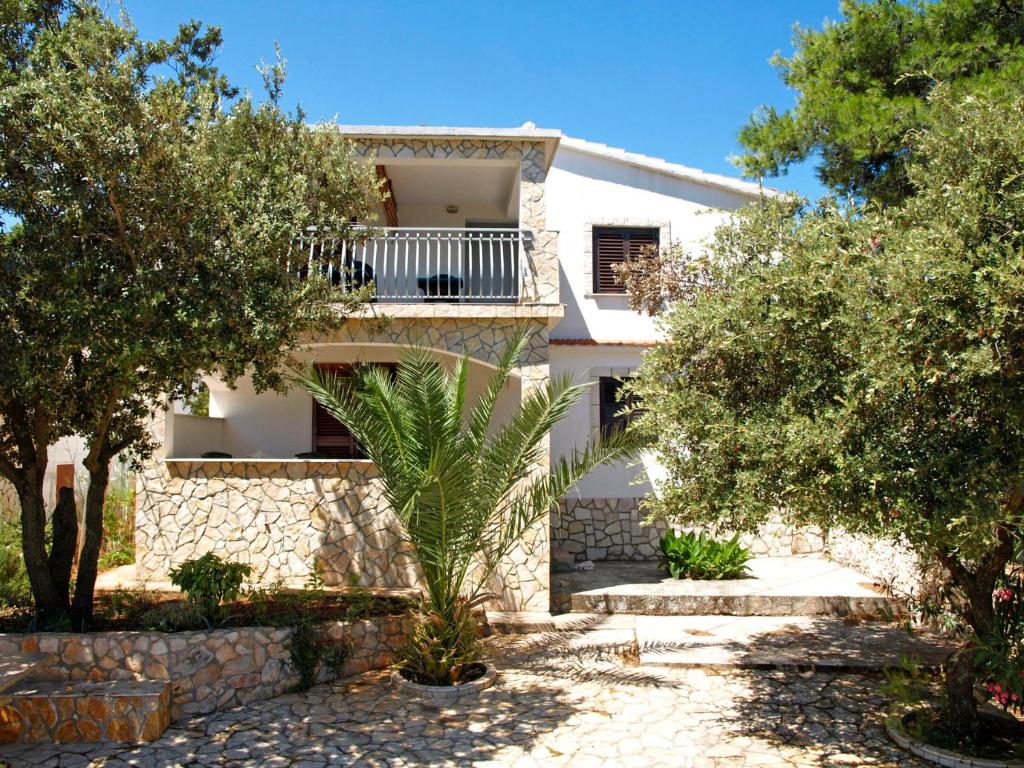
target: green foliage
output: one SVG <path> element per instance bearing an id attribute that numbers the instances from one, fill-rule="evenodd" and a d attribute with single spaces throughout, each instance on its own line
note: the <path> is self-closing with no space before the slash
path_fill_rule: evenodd
<path id="1" fill-rule="evenodd" d="M 193 605 L 212 622 L 221 617 L 223 603 L 237 598 L 240 594 L 245 578 L 251 574 L 251 567 L 246 564 L 227 562 L 212 553 L 207 553 L 197 559 L 189 560 L 170 570 L 170 582 L 181 589 Z"/>
<path id="2" fill-rule="evenodd" d="M 135 562 L 135 514 L 135 498 L 134 489 L 127 485 L 112 485 L 108 488 L 103 510 L 103 544 L 97 565 L 101 571 Z"/>
<path id="3" fill-rule="evenodd" d="M 1002 707 L 1024 713 L 1024 575 L 1015 571 L 999 581 L 992 595 L 995 618 L 993 628 L 977 638 L 977 660 L 979 676 L 985 683 L 985 687 L 992 699 Z"/>
<path id="4" fill-rule="evenodd" d="M 468 356 L 448 368 L 439 364 L 431 351 L 418 348 L 401 349 L 396 377 L 377 366 L 361 366 L 349 380 L 310 368 L 295 377 L 332 415 L 348 425 L 369 459 L 376 463 L 386 500 L 396 512 L 403 538 L 411 545 L 423 572 L 431 616 L 438 617 L 445 628 L 429 636 L 432 641 L 457 643 L 448 649 L 459 658 L 464 612 L 484 595 L 503 558 L 557 507 L 558 500 L 584 475 L 600 463 L 626 458 L 634 446 L 630 436 L 616 433 L 595 446 L 573 452 L 569 457 L 553 461 L 549 474 L 536 471 L 546 452 L 546 436 L 584 391 L 562 376 L 525 395 L 517 411 L 500 426 L 493 423 L 496 403 L 512 371 L 527 349 L 528 332 L 524 327 L 508 345 L 482 397 L 470 407 L 467 403 Z M 443 684 L 451 683 L 450 668 L 435 678 Z M 442 664 L 453 657 L 431 652 L 430 658 Z"/>
<path id="5" fill-rule="evenodd" d="M 746 564 L 752 556 L 748 549 L 742 546 L 737 535 L 726 541 L 715 540 L 703 532 L 676 532 L 669 529 L 659 542 L 662 555 L 660 566 L 668 570 L 671 576 L 676 579 L 722 580 L 743 578 L 750 574 Z"/>
<path id="6" fill-rule="evenodd" d="M 929 97 L 938 81 L 948 84 L 958 96 L 1016 89 L 1024 76 L 1024 16 L 1019 3 L 996 0 L 947 0 L 903 2 L 896 0 L 843 0 L 840 5 L 842 18 L 817 30 L 797 27 L 794 34 L 794 54 L 787 58 L 777 53 L 772 61 L 784 82 L 796 92 L 796 106 L 784 112 L 765 106 L 749 120 L 739 136 L 746 152 L 738 159 L 744 174 L 755 177 L 783 175 L 789 166 L 812 157 L 817 163 L 819 177 L 832 191 L 896 203 L 913 190 L 907 172 L 914 132 L 931 125 L 935 117 Z"/>
<path id="7" fill-rule="evenodd" d="M 929 103 L 931 127 L 914 135 L 907 177 L 916 193 L 898 206 L 845 208 L 824 200 L 815 210 L 773 198 L 740 213 L 694 261 L 701 278 L 663 317 L 668 341 L 649 352 L 632 384 L 647 410 L 639 425 L 656 439 L 669 477 L 650 510 L 689 526 L 713 523 L 732 530 L 753 530 L 779 511 L 794 525 L 808 522 L 907 542 L 928 564 L 940 564 L 950 579 L 947 595 L 964 626 L 983 637 L 995 626 L 991 595 L 1020 538 L 1024 508 L 1024 270 L 1024 97 L 965 98 L 939 87 Z"/>
<path id="8" fill-rule="evenodd" d="M 349 641 L 337 641 L 327 637 L 314 617 L 307 615 L 300 615 L 290 624 L 291 630 L 286 645 L 290 653 L 290 665 L 300 677 L 295 690 L 306 691 L 314 685 L 321 665 L 326 665 L 335 677 L 341 676 L 346 661 L 351 655 L 352 647 Z"/>
<path id="9" fill-rule="evenodd" d="M 200 383 L 198 386 L 190 390 L 184 397 L 183 402 L 189 413 L 198 416 L 209 416 L 210 389 L 204 384 Z"/>
<path id="10" fill-rule="evenodd" d="M 73 608 L 82 620 L 89 617 L 101 538 L 106 462 L 121 452 L 144 457 L 152 448 L 148 420 L 152 410 L 202 376 L 215 373 L 230 382 L 249 374 L 257 390 L 281 385 L 282 363 L 304 335 L 330 328 L 368 296 L 366 292 L 343 294 L 319 277 L 298 281 L 289 265 L 294 237 L 311 226 L 354 239 L 350 220 L 370 221 L 379 195 L 374 167 L 354 154 L 350 142 L 328 127 L 311 125 L 280 107 L 281 67 L 272 72 L 270 99 L 261 103 L 248 94 L 239 97 L 214 64 L 221 42 L 220 30 L 189 21 L 169 40 L 143 41 L 124 15 L 113 19 L 93 0 L 6 4 L 0 47 L 0 134 L 11 151 L 0 154 L 0 219 L 20 223 L 0 240 L 0 408 L 0 471 L 18 490 L 26 535 L 25 558 L 39 605 L 56 613 L 67 609 L 46 567 L 42 495 L 31 479 L 45 470 L 46 447 L 64 435 L 79 434 L 87 438 L 91 493 L 87 496 L 85 533 Z"/>
<path id="11" fill-rule="evenodd" d="M 208 628 L 209 624 L 204 613 L 199 606 L 191 602 L 171 602 L 158 605 L 144 612 L 140 618 L 141 628 L 148 631 L 169 632 L 175 632 L 196 630 Z"/>
<path id="12" fill-rule="evenodd" d="M 22 555 L 21 531 L 20 526 L 13 522 L 0 518 L 0 607 L 21 607 L 31 604 L 31 590 Z"/>
<path id="13" fill-rule="evenodd" d="M 481 649 L 475 621 L 467 604 L 462 602 L 450 620 L 425 606 L 421 610 L 413 631 L 396 654 L 396 662 L 407 676 L 414 682 L 429 685 L 452 685 L 460 681 L 467 666 L 481 660 Z"/>
<path id="14" fill-rule="evenodd" d="M 898 712 L 932 697 L 933 675 L 930 671 L 924 669 L 913 659 L 905 656 L 900 659 L 900 667 L 893 669 L 887 668 L 883 670 L 886 682 L 880 689 L 881 693 L 892 701 Z"/>

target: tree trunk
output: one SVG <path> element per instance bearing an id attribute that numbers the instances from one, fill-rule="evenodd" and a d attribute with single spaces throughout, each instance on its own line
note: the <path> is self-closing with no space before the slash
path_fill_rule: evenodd
<path id="1" fill-rule="evenodd" d="M 45 464 L 23 467 L 23 481 L 17 485 L 18 498 L 21 509 L 22 539 L 23 555 L 36 606 L 44 626 L 66 614 L 69 607 L 66 591 L 62 596 L 53 579 L 45 544 L 46 521 L 45 504 L 43 496 L 43 480 L 45 473 Z"/>
<path id="2" fill-rule="evenodd" d="M 80 554 L 74 599 L 72 605 L 72 619 L 76 629 L 84 629 L 92 622 L 94 593 L 98 567 L 98 561 L 103 539 L 103 514 L 105 498 L 109 480 L 109 457 L 101 456 L 89 469 L 90 479 L 86 499 L 84 520 L 85 530 L 83 544 Z"/>
<path id="3" fill-rule="evenodd" d="M 52 541 L 48 562 L 52 580 L 64 603 L 69 605 L 71 572 L 78 547 L 78 521 L 73 488 L 64 487 L 59 490 L 59 498 L 51 519 L 52 533 Z"/>
<path id="4" fill-rule="evenodd" d="M 974 693 L 975 677 L 974 671 L 975 651 L 973 644 L 968 644 L 952 654 L 945 664 L 945 683 L 949 712 L 949 726 L 958 738 L 975 741 L 980 725 Z"/>

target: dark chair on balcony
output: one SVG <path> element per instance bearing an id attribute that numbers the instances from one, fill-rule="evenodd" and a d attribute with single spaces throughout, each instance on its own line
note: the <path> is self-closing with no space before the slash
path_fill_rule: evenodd
<path id="1" fill-rule="evenodd" d="M 423 292 L 426 302 L 458 302 L 463 290 L 463 281 L 462 277 L 446 274 L 436 274 L 431 276 L 417 278 L 418 289 Z"/>

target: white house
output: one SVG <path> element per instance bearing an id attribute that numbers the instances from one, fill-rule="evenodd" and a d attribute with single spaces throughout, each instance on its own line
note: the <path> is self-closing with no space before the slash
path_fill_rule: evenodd
<path id="1" fill-rule="evenodd" d="M 378 212 L 384 233 L 357 245 L 309 235 L 301 239 L 303 269 L 317 269 L 335 279 L 374 280 L 378 297 L 363 316 L 346 320 L 334 333 L 310 340 L 302 355 L 322 365 L 394 361 L 396 345 L 413 342 L 433 347 L 441 360 L 468 353 L 472 361 L 471 390 L 479 392 L 512 329 L 527 323 L 536 333 L 500 406 L 509 409 L 531 388 L 564 371 L 596 385 L 550 437 L 550 451 L 556 456 L 585 441 L 615 414 L 617 384 L 635 368 L 659 334 L 651 318 L 631 311 L 610 266 L 646 244 L 702 241 L 727 213 L 759 197 L 758 186 L 526 125 L 512 129 L 367 126 L 340 127 L 388 184 L 392 197 Z M 175 564 L 210 550 L 251 563 L 260 577 L 302 580 L 318 558 L 329 580 L 343 583 L 354 577 L 373 585 L 412 586 L 416 570 L 391 533 L 372 464 L 362 459 L 350 436 L 302 391 L 256 394 L 244 380 L 234 391 L 212 379 L 209 417 L 167 413 L 161 452 L 139 477 L 137 516 L 137 555 L 140 578 L 163 576 Z M 525 609 L 548 609 L 551 554 L 578 559 L 641 559 L 654 557 L 656 532 L 641 526 L 636 504 L 646 491 L 636 468 L 607 467 L 589 475 L 548 526 L 543 526 L 510 561 L 500 580 L 507 606 Z"/>

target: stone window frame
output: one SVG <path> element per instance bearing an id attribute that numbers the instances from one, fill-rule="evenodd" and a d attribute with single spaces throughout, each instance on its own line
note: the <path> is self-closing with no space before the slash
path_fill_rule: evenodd
<path id="1" fill-rule="evenodd" d="M 590 433 L 595 440 L 600 438 L 601 433 L 600 404 L 600 379 L 604 377 L 623 379 L 631 377 L 635 373 L 636 368 L 599 366 L 590 368 L 587 373 L 587 380 L 591 383 L 590 390 Z"/>
<path id="2" fill-rule="evenodd" d="M 594 292 L 593 257 L 593 231 L 595 227 L 650 228 L 657 228 L 659 232 L 659 247 L 663 247 L 671 242 L 671 226 L 669 221 L 662 219 L 645 219 L 632 217 L 612 218 L 605 217 L 586 221 L 583 228 L 583 274 L 585 290 L 584 297 L 590 299 L 599 299 L 605 297 L 620 298 L 625 296 L 625 293 Z"/>

